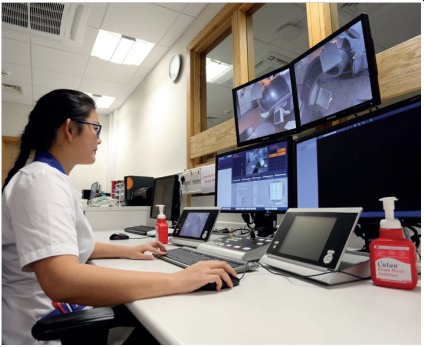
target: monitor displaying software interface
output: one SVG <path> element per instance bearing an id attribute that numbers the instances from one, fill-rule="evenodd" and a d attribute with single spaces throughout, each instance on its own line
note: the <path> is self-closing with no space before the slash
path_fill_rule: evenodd
<path id="1" fill-rule="evenodd" d="M 220 207 L 222 212 L 238 212 L 271 211 L 287 211 L 289 203 L 289 162 L 288 157 L 290 152 L 288 148 L 289 143 L 287 139 L 271 143 L 258 145 L 229 152 L 218 155 L 216 159 L 216 206 Z"/>
<path id="2" fill-rule="evenodd" d="M 395 215 L 399 218 L 421 218 L 421 107 L 420 96 L 416 98 L 400 102 L 324 131 L 299 140 L 294 144 L 296 153 L 297 203 L 298 207 L 364 207 L 360 218 L 384 218 L 383 205 L 378 199 L 394 195 L 399 200 L 395 202 Z"/>

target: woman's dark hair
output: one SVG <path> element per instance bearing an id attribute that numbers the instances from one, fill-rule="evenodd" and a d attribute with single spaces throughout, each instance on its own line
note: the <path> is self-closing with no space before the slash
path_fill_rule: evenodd
<path id="1" fill-rule="evenodd" d="M 34 108 L 29 115 L 29 120 L 21 137 L 20 153 L 19 154 L 13 168 L 9 172 L 3 186 L 3 190 L 11 179 L 26 163 L 30 155 L 31 151 L 45 150 L 49 150 L 55 139 L 57 129 L 68 119 L 75 120 L 82 120 L 88 117 L 90 113 L 95 107 L 95 101 L 89 96 L 79 91 L 63 89 L 58 89 L 50 92 L 39 99 Z"/>

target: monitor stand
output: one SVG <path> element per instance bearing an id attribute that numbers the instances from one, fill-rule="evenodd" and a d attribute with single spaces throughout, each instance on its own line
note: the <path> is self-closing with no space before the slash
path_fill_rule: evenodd
<path id="1" fill-rule="evenodd" d="M 255 230 L 256 230 L 259 237 L 268 237 L 268 236 L 273 234 L 276 230 L 277 216 L 275 212 L 268 212 L 260 213 L 262 212 L 256 213 L 258 212 L 254 213 L 251 213 L 252 218 L 255 225 Z"/>

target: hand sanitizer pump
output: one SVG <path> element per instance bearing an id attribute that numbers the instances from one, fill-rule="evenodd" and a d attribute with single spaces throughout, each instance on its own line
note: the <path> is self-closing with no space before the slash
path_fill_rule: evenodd
<path id="1" fill-rule="evenodd" d="M 370 244 L 370 256 L 371 276 L 373 281 L 376 285 L 404 289 L 414 289 L 418 281 L 418 276 L 416 260 L 416 248 L 412 241 L 405 239 L 402 227 L 400 221 L 394 217 L 394 203 L 398 199 L 394 197 L 387 197 L 381 199 L 385 213 L 385 219 L 380 221 L 380 237 L 374 240 Z"/>

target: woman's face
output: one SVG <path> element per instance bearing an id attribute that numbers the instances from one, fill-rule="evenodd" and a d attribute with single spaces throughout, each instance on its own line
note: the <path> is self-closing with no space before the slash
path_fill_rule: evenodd
<path id="1" fill-rule="evenodd" d="M 90 164 L 94 163 L 98 146 L 101 142 L 101 138 L 97 136 L 97 127 L 94 125 L 84 123 L 80 123 L 82 130 L 79 136 L 75 137 L 75 142 L 78 160 L 79 164 Z M 95 109 L 93 109 L 85 120 L 83 121 L 91 123 L 99 124 L 99 120 L 98 115 Z"/>

